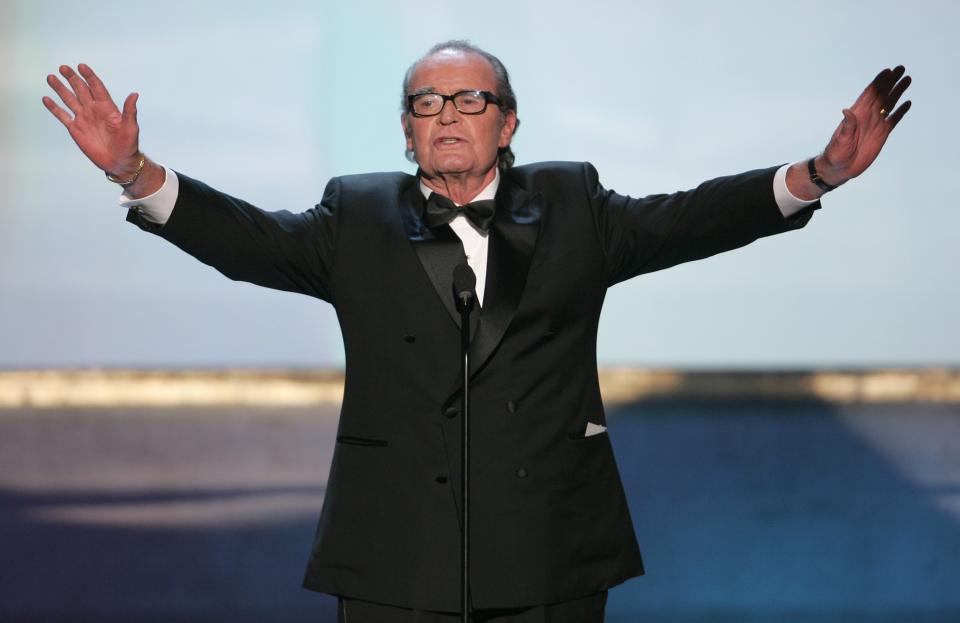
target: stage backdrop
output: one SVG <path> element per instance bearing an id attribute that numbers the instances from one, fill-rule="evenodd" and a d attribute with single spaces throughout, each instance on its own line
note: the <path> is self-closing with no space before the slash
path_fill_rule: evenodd
<path id="1" fill-rule="evenodd" d="M 953 2 L 721 2 L 499 2 L 469 3 L 323 2 L 73 2 L 6 0 L 0 6 L 0 366 L 340 365 L 341 342 L 332 309 L 304 297 L 232 283 L 166 244 L 124 223 L 115 187 L 88 163 L 41 104 L 46 75 L 63 63 L 87 62 L 99 72 L 117 99 L 138 90 L 143 148 L 152 158 L 266 208 L 301 211 L 317 202 L 330 176 L 378 170 L 415 170 L 404 158 L 399 118 L 400 80 L 407 66 L 434 42 L 465 37 L 501 56 L 513 74 L 522 125 L 515 143 L 519 163 L 549 159 L 592 161 L 608 187 L 637 196 L 688 188 L 709 177 L 806 158 L 820 151 L 847 106 L 881 67 L 905 63 L 916 82 L 909 92 L 916 104 L 874 167 L 859 180 L 831 194 L 807 229 L 713 259 L 635 280 L 611 290 L 600 335 L 600 363 L 681 366 L 923 365 L 957 362 L 960 308 L 957 150 L 960 132 L 957 116 L 960 9 Z"/>

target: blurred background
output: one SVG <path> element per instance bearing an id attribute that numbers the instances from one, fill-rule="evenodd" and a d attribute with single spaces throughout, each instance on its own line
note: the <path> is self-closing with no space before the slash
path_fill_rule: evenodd
<path id="1" fill-rule="evenodd" d="M 960 302 L 956 156 L 960 6 L 948 1 L 886 2 L 513 2 L 418 4 L 382 2 L 167 2 L 158 4 L 1 0 L 0 5 L 0 535 L 0 621 L 179 620 L 333 620 L 331 601 L 298 589 L 332 451 L 343 353 L 335 313 L 322 302 L 233 282 L 123 221 L 117 189 L 89 164 L 41 103 L 46 75 L 62 64 L 90 63 L 117 99 L 140 92 L 141 147 L 155 160 L 268 209 L 307 210 L 335 174 L 415 169 L 404 157 L 399 121 L 400 81 L 408 65 L 436 41 L 464 37 L 496 54 L 508 65 L 519 100 L 518 161 L 590 160 L 606 186 L 634 196 L 688 188 L 710 177 L 804 159 L 820 151 L 847 107 L 881 68 L 903 63 L 915 80 L 907 95 L 915 105 L 868 173 L 829 195 L 807 228 L 710 259 L 633 280 L 610 290 L 600 331 L 599 349 L 612 433 L 650 574 L 610 593 L 612 621 L 945 621 L 960 618 L 960 391 L 957 384 Z"/>

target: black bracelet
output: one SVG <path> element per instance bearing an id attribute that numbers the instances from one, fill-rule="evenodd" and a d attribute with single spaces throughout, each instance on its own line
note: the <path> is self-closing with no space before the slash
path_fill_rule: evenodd
<path id="1" fill-rule="evenodd" d="M 814 158 L 810 158 L 807 163 L 810 180 L 813 183 L 819 188 L 825 192 L 832 191 L 838 187 L 827 183 L 821 178 L 815 167 Z"/>

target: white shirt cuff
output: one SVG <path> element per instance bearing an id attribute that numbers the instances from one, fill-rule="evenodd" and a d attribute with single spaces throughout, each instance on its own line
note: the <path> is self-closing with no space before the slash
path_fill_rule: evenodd
<path id="1" fill-rule="evenodd" d="M 167 222 L 174 208 L 179 193 L 179 181 L 175 172 L 164 166 L 165 180 L 161 188 L 152 194 L 141 198 L 132 199 L 121 193 L 119 204 L 124 208 L 137 210 L 144 220 L 162 226 Z"/>
<path id="2" fill-rule="evenodd" d="M 776 171 L 773 181 L 773 189 L 775 200 L 781 212 L 786 219 L 798 212 L 805 207 L 817 201 L 815 200 L 803 200 L 796 197 L 789 191 L 786 182 L 786 177 L 787 171 L 791 165 L 787 163 Z"/>

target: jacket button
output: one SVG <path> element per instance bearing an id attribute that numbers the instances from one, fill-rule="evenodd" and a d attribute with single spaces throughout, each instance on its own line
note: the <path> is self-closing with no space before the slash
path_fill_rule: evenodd
<path id="1" fill-rule="evenodd" d="M 416 339 L 415 335 L 410 334 L 406 334 L 403 336 L 403 340 L 407 343 L 413 343 L 417 340 Z"/>
<path id="2" fill-rule="evenodd" d="M 556 331 L 550 330 L 544 334 L 544 339 L 549 340 L 553 339 L 556 335 Z"/>
<path id="3" fill-rule="evenodd" d="M 516 413 L 519 408 L 519 403 L 511 400 L 506 403 L 506 408 L 508 412 L 512 414 Z"/>
<path id="4" fill-rule="evenodd" d="M 524 478 L 526 477 L 528 473 L 526 469 L 521 467 L 521 468 L 517 470 L 516 474 L 518 478 Z"/>
<path id="5" fill-rule="evenodd" d="M 459 408 L 455 406 L 450 406 L 445 409 L 443 413 L 444 416 L 449 419 L 455 418 L 459 413 Z"/>
<path id="6" fill-rule="evenodd" d="M 436 483 L 441 484 L 443 484 L 447 483 L 447 476 L 443 474 L 438 474 L 435 478 Z"/>

